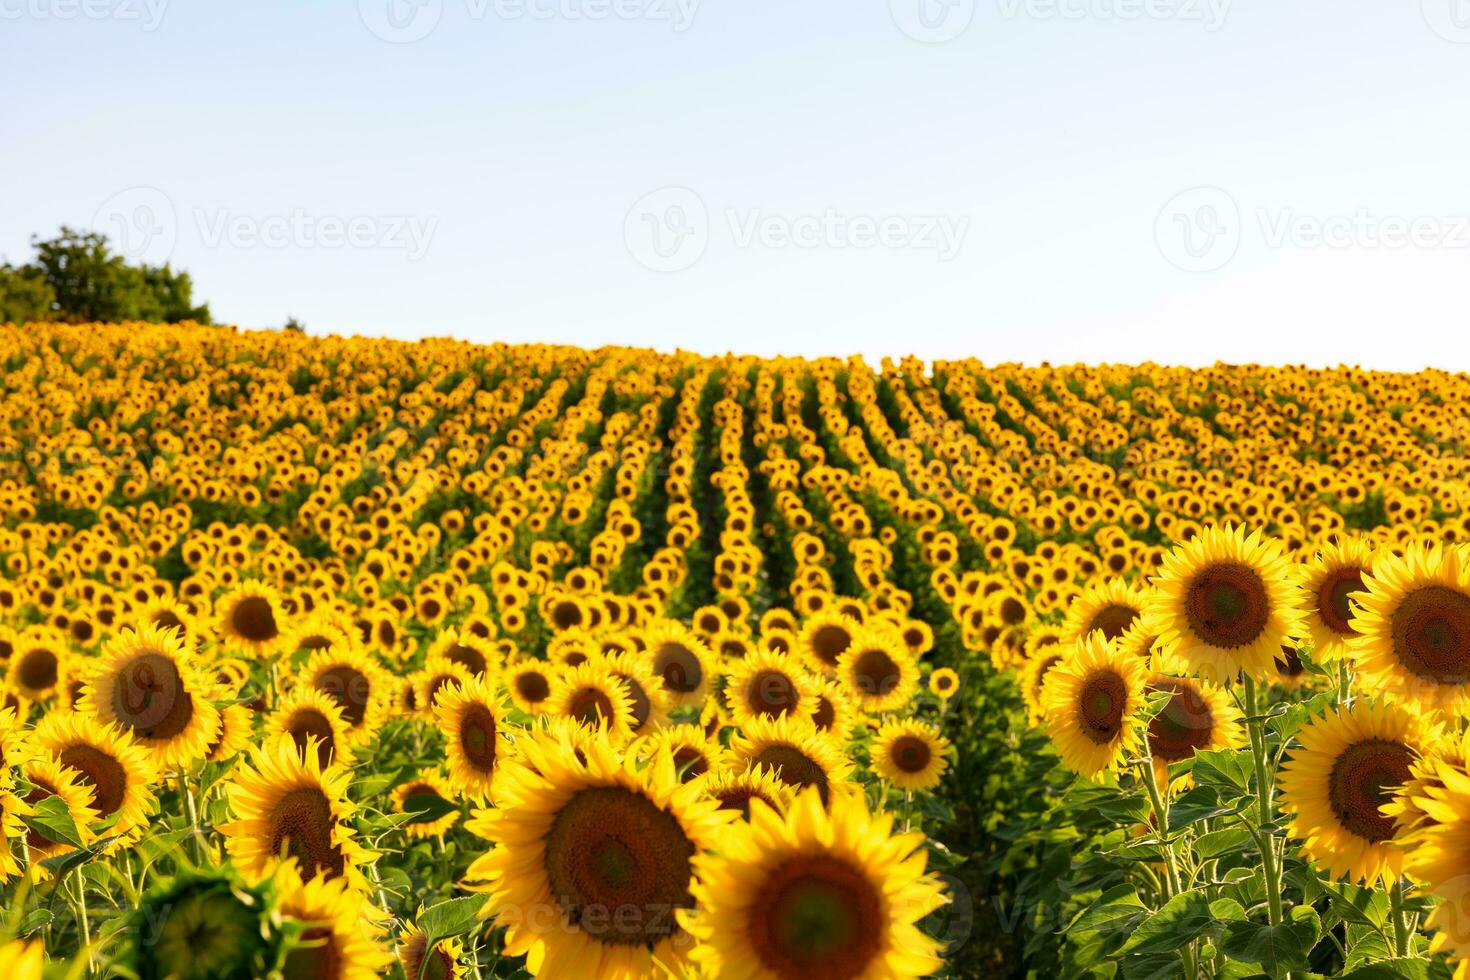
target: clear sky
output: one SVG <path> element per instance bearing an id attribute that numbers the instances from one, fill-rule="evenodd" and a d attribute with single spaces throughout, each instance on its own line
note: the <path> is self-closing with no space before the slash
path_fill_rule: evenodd
<path id="1" fill-rule="evenodd" d="M 97 227 L 138 257 L 186 267 L 218 319 L 258 328 L 297 316 L 311 332 L 677 347 L 708 352 L 913 354 L 988 360 L 1341 363 L 1390 368 L 1470 368 L 1470 3 L 1465 0 L 364 0 L 0 0 L 0 255 L 25 260 L 30 236 L 68 224 Z"/>

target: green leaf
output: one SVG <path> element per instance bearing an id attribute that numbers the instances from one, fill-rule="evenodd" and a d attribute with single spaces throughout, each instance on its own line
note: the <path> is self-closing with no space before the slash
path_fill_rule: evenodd
<path id="1" fill-rule="evenodd" d="M 1421 959 L 1392 959 L 1371 963 L 1342 974 L 1343 980 L 1428 980 L 1430 963 Z"/>
<path id="2" fill-rule="evenodd" d="M 1222 749 L 1197 752 L 1192 773 L 1198 786 L 1213 788 L 1231 798 L 1248 792 L 1253 769 L 1247 749 Z"/>
<path id="3" fill-rule="evenodd" d="M 1139 924 L 1122 948 L 1120 952 L 1146 955 L 1176 951 L 1179 946 L 1197 937 L 1214 922 L 1207 897 L 1203 892 L 1190 891 L 1174 896 L 1155 913 Z"/>
<path id="4" fill-rule="evenodd" d="M 1068 930 L 1072 933 L 1092 931 L 1129 930 L 1140 920 L 1148 915 L 1149 910 L 1138 897 L 1135 886 L 1124 883 L 1111 888 L 1075 917 Z"/>
<path id="5" fill-rule="evenodd" d="M 39 835 L 53 842 L 65 844 L 77 848 L 83 848 L 85 843 L 74 822 L 67 804 L 61 797 L 53 795 L 45 798 L 33 804 L 33 813 L 23 818 L 26 824 Z"/>
<path id="6" fill-rule="evenodd" d="M 1169 828 L 1171 832 L 1176 832 L 1203 820 L 1239 812 L 1243 806 L 1239 804 L 1221 805 L 1214 788 L 1198 787 L 1181 796 L 1169 809 Z"/>
<path id="7" fill-rule="evenodd" d="M 63 877 L 73 869 L 84 864 L 100 854 L 102 850 L 121 839 L 121 835 L 114 835 L 98 841 L 89 848 L 73 850 L 44 859 L 39 863 L 58 879 Z"/>
<path id="8" fill-rule="evenodd" d="M 1304 971 L 1308 969 L 1307 956 L 1319 937 L 1320 921 L 1314 909 L 1302 905 L 1292 909 L 1290 922 L 1275 926 L 1246 921 L 1228 923 L 1219 946 L 1225 955 L 1239 961 L 1258 964 L 1272 977 L 1280 977 L 1291 971 Z"/>
<path id="9" fill-rule="evenodd" d="M 1203 834 L 1196 839 L 1194 849 L 1197 855 L 1204 860 L 1227 855 L 1237 855 L 1254 847 L 1253 837 L 1247 829 L 1237 827 L 1224 829 Z"/>
<path id="10" fill-rule="evenodd" d="M 1222 898 L 1210 902 L 1209 907 L 1212 917 L 1221 922 L 1245 921 L 1248 915 L 1238 901 L 1228 898 Z"/>
<path id="11" fill-rule="evenodd" d="M 1324 881 L 1319 881 L 1319 886 L 1328 896 L 1331 909 L 1345 921 L 1367 926 L 1380 931 L 1386 927 L 1390 913 L 1389 900 L 1383 892 L 1364 888 L 1350 884 Z"/>
<path id="12" fill-rule="evenodd" d="M 478 924 L 477 912 L 485 905 L 485 899 L 478 895 L 447 900 L 426 910 L 419 916 L 418 925 L 431 942 L 459 936 L 471 932 Z"/>
<path id="13" fill-rule="evenodd" d="M 403 808 L 406 813 L 413 814 L 415 818 L 409 823 L 427 823 L 432 822 L 448 814 L 459 810 L 458 804 L 435 793 L 420 793 L 407 796 L 404 801 Z"/>

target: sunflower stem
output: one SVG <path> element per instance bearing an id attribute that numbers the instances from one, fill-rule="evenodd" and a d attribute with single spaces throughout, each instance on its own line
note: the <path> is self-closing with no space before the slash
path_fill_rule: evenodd
<path id="1" fill-rule="evenodd" d="M 1389 894 L 1391 914 L 1393 924 L 1396 955 L 1400 958 L 1407 958 L 1410 954 L 1410 933 L 1403 905 L 1403 878 L 1399 877 L 1394 883 Z"/>
<path id="2" fill-rule="evenodd" d="M 86 956 L 88 973 L 92 972 L 95 968 L 95 962 L 91 945 L 89 917 L 86 905 L 85 886 L 82 876 L 82 868 L 79 864 L 73 874 L 76 891 L 76 915 L 82 934 L 82 941 Z"/>
<path id="3" fill-rule="evenodd" d="M 1143 782 L 1149 797 L 1155 820 L 1155 829 L 1164 847 L 1166 876 L 1165 887 L 1167 899 L 1179 894 L 1183 891 L 1174 845 L 1168 838 L 1168 808 L 1167 797 L 1159 788 L 1152 758 L 1148 752 L 1140 764 L 1143 776 Z M 1185 976 L 1191 980 L 1198 976 L 1192 943 L 1186 943 L 1180 950 Z"/>
<path id="4" fill-rule="evenodd" d="M 1268 770 L 1264 721 L 1259 710 L 1255 681 L 1248 673 L 1244 675 L 1245 696 L 1248 710 L 1248 724 L 1257 788 L 1261 834 L 1258 838 L 1258 847 L 1263 865 L 1270 925 L 1279 926 L 1283 920 L 1281 885 L 1274 848 L 1274 834 L 1267 830 L 1272 821 L 1272 784 Z"/>
<path id="5" fill-rule="evenodd" d="M 1336 695 L 1337 706 L 1341 707 L 1349 701 L 1351 694 L 1351 685 L 1352 677 L 1346 657 L 1342 655 L 1338 661 L 1338 681 Z"/>
<path id="6" fill-rule="evenodd" d="M 202 865 L 209 863 L 210 854 L 207 842 L 201 830 L 196 802 L 186 774 L 182 769 L 178 775 L 180 791 L 186 802 L 187 812 L 190 823 L 198 861 Z"/>

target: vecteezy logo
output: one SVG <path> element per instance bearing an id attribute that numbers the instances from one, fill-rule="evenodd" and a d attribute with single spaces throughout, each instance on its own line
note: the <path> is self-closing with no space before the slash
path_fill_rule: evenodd
<path id="1" fill-rule="evenodd" d="M 1164 258 L 1181 270 L 1192 272 L 1210 272 L 1220 269 L 1234 257 L 1241 240 L 1241 220 L 1238 206 L 1232 196 L 1219 187 L 1195 187 L 1176 195 L 1165 204 L 1156 219 L 1154 233 L 1157 246 Z"/>
<path id="2" fill-rule="evenodd" d="M 360 18 L 369 31 L 380 39 L 392 43 L 403 44 L 416 42 L 427 36 L 437 27 L 443 12 L 443 0 L 358 0 Z"/>
<path id="3" fill-rule="evenodd" d="M 680 187 L 666 187 L 643 196 L 627 212 L 624 228 L 625 245 L 633 258 L 648 269 L 658 272 L 675 272 L 688 269 L 702 257 L 708 244 L 710 232 L 708 212 L 703 200 L 694 191 Z"/>
<path id="4" fill-rule="evenodd" d="M 925 43 L 937 44 L 952 40 L 966 31 L 972 22 L 975 14 L 975 0 L 890 0 L 890 12 L 895 23 L 904 33 L 915 40 Z"/>
<path id="5" fill-rule="evenodd" d="M 167 262 L 177 244 L 178 230 L 177 214 L 170 198 L 159 189 L 148 186 L 135 186 L 118 192 L 102 203 L 93 215 L 91 227 L 107 236 L 111 247 L 129 260 L 160 264 Z"/>
<path id="6" fill-rule="evenodd" d="M 1470 0 L 1421 0 L 1421 11 L 1426 22 L 1433 31 L 1444 39 L 1456 43 L 1470 43 Z"/>

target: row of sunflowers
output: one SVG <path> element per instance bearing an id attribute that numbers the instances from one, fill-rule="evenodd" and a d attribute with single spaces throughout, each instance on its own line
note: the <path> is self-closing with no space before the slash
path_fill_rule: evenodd
<path id="1" fill-rule="evenodd" d="M 1470 677 L 1470 586 L 1460 378 L 1347 370 L 988 367 L 972 362 L 805 360 L 329 337 L 133 325 L 27 325 L 0 334 L 5 383 L 0 401 L 0 817 L 6 965 L 25 977 L 731 977 L 1433 975 L 1470 944 L 1455 916 L 1469 890 L 1470 791 L 1460 721 Z"/>

